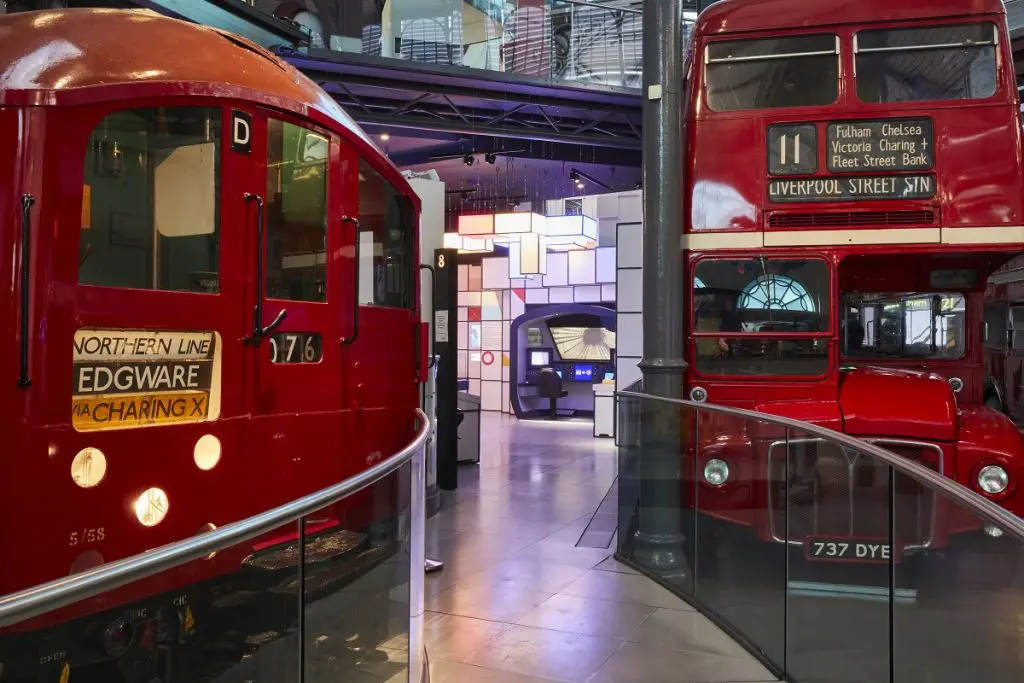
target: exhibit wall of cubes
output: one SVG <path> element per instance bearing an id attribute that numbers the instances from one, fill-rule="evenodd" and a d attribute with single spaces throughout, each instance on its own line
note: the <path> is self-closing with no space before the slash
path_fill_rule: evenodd
<path id="1" fill-rule="evenodd" d="M 597 248 L 574 251 L 551 251 L 546 254 L 546 274 L 516 279 L 509 278 L 509 256 L 462 257 L 458 270 L 458 377 L 468 381 L 468 393 L 481 397 L 481 410 L 510 413 L 510 325 L 530 307 L 531 312 L 543 306 L 570 303 L 605 305 L 617 309 L 616 386 L 620 390 L 639 378 L 638 364 L 641 354 L 642 344 L 640 307 L 642 298 L 641 258 L 642 250 L 642 196 L 640 190 L 549 201 L 545 208 L 548 216 L 579 212 L 598 221 L 599 239 Z"/>

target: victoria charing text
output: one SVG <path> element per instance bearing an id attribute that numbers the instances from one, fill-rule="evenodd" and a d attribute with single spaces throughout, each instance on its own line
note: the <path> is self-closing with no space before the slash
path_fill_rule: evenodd
<path id="1" fill-rule="evenodd" d="M 929 175 L 916 175 L 914 176 L 888 176 L 770 180 L 768 190 L 769 198 L 774 201 L 816 201 L 874 199 L 911 199 L 932 198 L 935 193 L 935 178 Z"/>

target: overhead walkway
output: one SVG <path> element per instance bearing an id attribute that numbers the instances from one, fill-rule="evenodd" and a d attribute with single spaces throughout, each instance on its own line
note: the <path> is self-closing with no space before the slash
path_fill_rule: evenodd
<path id="1" fill-rule="evenodd" d="M 163 681 L 368 683 L 431 680 L 446 683 L 758 683 L 782 679 L 819 682 L 1016 683 L 1024 679 L 1024 523 L 923 466 L 869 444 L 810 425 L 753 413 L 622 392 L 616 443 L 591 439 L 589 426 L 565 422 L 516 422 L 507 416 L 485 415 L 486 444 L 479 466 L 460 469 L 460 486 L 429 521 L 423 518 L 425 424 L 408 447 L 357 477 L 246 520 L 0 599 L 0 682 Z M 727 506 L 701 482 L 710 457 L 729 463 Z M 827 506 L 850 511 L 853 534 L 820 527 Z M 423 576 L 424 552 L 447 563 L 442 571 Z M 742 461 L 742 443 L 764 447 Z M 324 524 L 323 519 L 349 519 L 345 526 Z M 596 533 L 610 525 L 615 538 Z"/>

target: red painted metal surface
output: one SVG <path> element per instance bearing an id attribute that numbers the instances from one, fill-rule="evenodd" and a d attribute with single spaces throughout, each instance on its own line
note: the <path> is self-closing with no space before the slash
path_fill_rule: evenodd
<path id="1" fill-rule="evenodd" d="M 123 558 L 252 515 L 345 479 L 399 450 L 413 437 L 418 403 L 419 289 L 411 291 L 409 308 L 362 307 L 358 340 L 347 346 L 340 341 L 353 335 L 355 233 L 342 216 L 359 216 L 359 159 L 367 162 L 419 213 L 419 200 L 399 172 L 328 95 L 287 64 L 241 38 L 141 11 L 65 10 L 0 16 L 0 174 L 0 279 L 7 295 L 1 297 L 0 429 L 7 437 L 0 488 L 0 549 L 8 559 L 0 569 L 0 594 L 16 591 L 101 562 Z M 221 109 L 219 294 L 80 285 L 83 178 L 89 136 L 105 116 L 118 110 L 201 105 Z M 326 265 L 327 303 L 265 299 L 266 325 L 282 307 L 288 311 L 279 333 L 316 332 L 323 337 L 322 361 L 306 363 L 271 363 L 268 341 L 247 344 L 257 295 L 255 207 L 244 195 L 267 193 L 267 126 L 272 118 L 312 129 L 329 140 Z M 72 426 L 73 340 L 81 328 L 216 332 L 220 337 L 220 417 L 206 422 L 80 432 Z M 296 538 L 295 527 L 267 538 L 28 624 L 43 625 L 237 570 L 239 561 L 254 548 Z M 29 327 L 31 386 L 19 389 L 21 196 L 32 193 Z M 311 520 L 314 528 L 362 528 L 374 520 L 374 490 L 368 490 Z M 99 448 L 106 456 L 107 474 L 95 488 L 80 488 L 71 478 L 71 460 L 86 447 Z M 150 486 L 166 491 L 170 509 L 162 522 L 146 528 L 135 517 L 133 501 Z M 230 149 L 233 110 L 252 116 L 252 148 L 246 155 Z M 205 472 L 193 461 L 197 440 L 211 433 L 221 441 L 220 462 Z M 409 283 L 418 288 L 418 239 L 411 239 Z"/>
<path id="2" fill-rule="evenodd" d="M 937 0 L 913 3 L 774 0 L 722 0 L 700 14 L 688 58 L 684 123 L 684 258 L 687 274 L 687 306 L 694 310 L 693 275 L 701 259 L 824 258 L 830 266 L 828 333 L 747 333 L 746 340 L 827 339 L 828 359 L 826 374 L 806 377 L 770 375 L 720 376 L 702 374 L 697 362 L 698 346 L 728 335 L 688 328 L 686 394 L 696 386 L 707 390 L 708 401 L 797 418 L 866 438 L 919 442 L 906 448 L 909 457 L 936 458 L 931 465 L 977 492 L 976 475 L 984 464 L 1001 463 L 1016 482 L 1024 452 L 1020 433 L 1007 416 L 983 407 L 986 378 L 997 361 L 1019 380 L 1022 366 L 1012 355 L 985 358 L 982 298 L 987 277 L 1024 248 L 1024 169 L 1020 111 L 1002 2 Z M 824 164 L 828 123 L 929 118 L 934 126 L 936 195 L 928 200 L 774 201 L 769 199 L 768 130 L 774 124 L 808 124 L 816 127 L 820 163 L 809 179 L 841 178 Z M 992 22 L 998 29 L 996 94 L 984 99 L 878 104 L 859 100 L 854 66 L 855 34 L 866 29 L 978 22 Z M 717 112 L 710 109 L 704 64 L 708 46 L 716 42 L 813 33 L 835 33 L 839 47 L 838 97 L 832 105 Z M 931 286 L 928 273 L 939 268 L 975 268 L 979 281 L 951 290 L 964 296 L 965 354 L 960 358 L 845 358 L 841 351 L 842 298 L 849 292 L 944 292 Z M 772 444 L 786 437 L 763 425 L 734 424 L 717 415 L 698 427 L 698 481 L 708 458 L 724 453 L 737 481 L 720 488 L 701 486 L 701 507 L 715 516 L 752 527 L 764 541 L 773 537 L 769 516 Z M 1024 499 L 1012 486 L 1007 493 L 991 497 L 1015 513 L 1024 513 Z M 863 238 L 879 230 L 902 235 L 893 244 Z M 941 545 L 953 526 L 943 527 L 941 514 L 932 547 Z M 946 379 L 961 378 L 965 387 L 955 395 Z"/>

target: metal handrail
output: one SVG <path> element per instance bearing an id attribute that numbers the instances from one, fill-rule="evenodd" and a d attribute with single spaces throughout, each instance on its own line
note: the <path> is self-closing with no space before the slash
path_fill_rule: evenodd
<path id="1" fill-rule="evenodd" d="M 788 418 L 737 408 L 705 403 L 697 403 L 681 399 L 672 399 L 638 392 L 622 391 L 615 395 L 630 398 L 645 399 L 678 405 L 700 410 L 741 417 L 795 429 L 807 434 L 812 434 L 849 449 L 877 458 L 901 472 L 939 491 L 984 519 L 1014 536 L 1019 542 L 1024 543 L 1024 520 L 947 477 L 942 476 L 915 462 L 860 439 L 823 427 Z"/>
<path id="2" fill-rule="evenodd" d="M 417 409 L 416 416 L 419 422 L 419 429 L 413 441 L 396 454 L 359 474 L 344 481 L 259 514 L 193 537 L 172 543 L 80 573 L 41 584 L 0 598 L 0 627 L 6 627 L 104 593 L 210 555 L 273 530 L 341 500 L 379 481 L 411 460 L 416 451 L 424 445 L 430 429 L 429 421 L 421 410 Z"/>
<path id="3" fill-rule="evenodd" d="M 597 2 L 586 2 L 579 0 L 558 0 L 561 2 L 565 2 L 566 4 L 586 7 L 591 8 L 602 9 L 609 12 L 620 12 L 628 14 L 634 14 L 638 15 L 642 14 L 642 10 L 628 7 L 617 7 L 605 5 Z"/>

